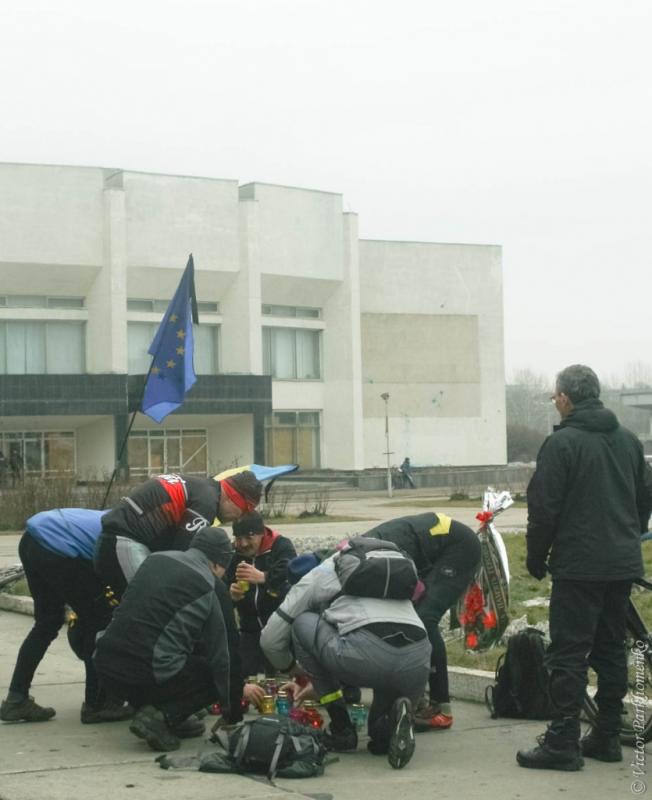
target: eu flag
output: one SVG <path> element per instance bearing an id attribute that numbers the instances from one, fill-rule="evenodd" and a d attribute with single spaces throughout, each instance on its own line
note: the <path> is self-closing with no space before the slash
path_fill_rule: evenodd
<path id="1" fill-rule="evenodd" d="M 171 301 L 148 351 L 153 356 L 149 374 L 146 381 L 142 404 L 142 411 L 158 423 L 182 404 L 186 393 L 197 382 L 193 364 L 193 337 L 192 322 L 198 323 L 197 309 L 194 284 L 194 262 L 191 254 L 179 285 Z"/>

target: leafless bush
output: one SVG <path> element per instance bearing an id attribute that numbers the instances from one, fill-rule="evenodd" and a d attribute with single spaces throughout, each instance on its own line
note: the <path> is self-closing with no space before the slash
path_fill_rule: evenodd
<path id="1" fill-rule="evenodd" d="M 294 497 L 295 491 L 294 487 L 288 484 L 274 484 L 263 507 L 262 512 L 263 517 L 269 519 L 284 517 L 287 515 L 287 507 Z"/>

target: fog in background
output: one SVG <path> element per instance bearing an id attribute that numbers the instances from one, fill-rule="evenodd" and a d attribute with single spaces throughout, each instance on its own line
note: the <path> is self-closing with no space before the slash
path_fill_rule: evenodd
<path id="1" fill-rule="evenodd" d="M 3 73 L 0 161 L 86 165 L 286 184 L 343 193 L 346 210 L 358 211 L 362 238 L 501 244 L 504 249 L 505 350 L 507 376 L 524 367 L 549 376 L 568 363 L 585 362 L 617 382 L 630 364 L 651 362 L 652 309 L 650 198 L 652 194 L 650 100 L 652 3 L 635 0 L 618 3 L 595 0 L 403 0 L 127 0 L 95 1 L 6 0 L 0 27 L 0 64 Z"/>

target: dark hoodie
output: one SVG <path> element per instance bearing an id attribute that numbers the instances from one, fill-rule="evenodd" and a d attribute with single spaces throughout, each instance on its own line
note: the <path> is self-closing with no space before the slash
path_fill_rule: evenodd
<path id="1" fill-rule="evenodd" d="M 538 454 L 536 470 L 527 489 L 528 505 L 527 547 L 529 556 L 538 560 L 548 558 L 553 578 L 595 581 L 609 581 L 633 579 L 643 574 L 640 540 L 641 531 L 646 530 L 652 506 L 652 491 L 640 441 L 628 430 L 619 425 L 617 417 L 596 398 L 576 403 L 573 410 L 544 442 Z"/>
<path id="2" fill-rule="evenodd" d="M 291 540 L 266 526 L 258 554 L 253 559 L 245 557 L 236 552 L 225 575 L 224 580 L 228 587 L 236 579 L 235 575 L 238 564 L 244 561 L 250 563 L 266 574 L 265 584 L 251 584 L 241 601 L 235 604 L 240 622 L 240 630 L 248 632 L 260 632 L 271 615 L 281 603 L 289 587 L 287 566 L 290 560 L 297 555 Z"/>

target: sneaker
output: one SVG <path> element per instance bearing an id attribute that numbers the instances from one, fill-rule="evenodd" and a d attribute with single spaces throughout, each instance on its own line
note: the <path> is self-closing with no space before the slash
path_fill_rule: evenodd
<path id="1" fill-rule="evenodd" d="M 619 762 L 623 760 L 622 748 L 618 732 L 608 733 L 596 728 L 592 727 L 588 733 L 581 739 L 580 744 L 581 751 L 583 756 L 606 762 Z"/>
<path id="2" fill-rule="evenodd" d="M 20 701 L 11 701 L 7 699 L 3 701 L 0 706 L 0 720 L 7 722 L 14 722 L 18 721 L 31 722 L 41 722 L 46 721 L 55 716 L 56 712 L 52 707 L 42 707 L 35 702 L 31 694 L 28 698 Z"/>
<path id="3" fill-rule="evenodd" d="M 171 728 L 173 734 L 179 739 L 196 738 L 204 735 L 205 731 L 205 725 L 196 715 L 192 715 L 189 717 Z"/>
<path id="4" fill-rule="evenodd" d="M 445 730 L 451 727 L 453 723 L 453 716 L 445 713 L 430 704 L 420 704 L 417 709 L 414 715 L 414 726 L 417 731 L 423 731 L 433 729 Z"/>
<path id="5" fill-rule="evenodd" d="M 414 753 L 415 743 L 412 706 L 409 699 L 403 697 L 397 699 L 393 705 L 390 717 L 392 731 L 387 754 L 390 766 L 394 769 L 401 769 L 408 764 Z"/>
<path id="6" fill-rule="evenodd" d="M 82 724 L 94 724 L 106 722 L 123 721 L 132 718 L 134 711 L 130 705 L 116 702 L 107 702 L 98 708 L 93 707 L 84 702 L 81 708 L 80 717 Z"/>
<path id="7" fill-rule="evenodd" d="M 358 741 L 357 732 L 355 728 L 349 727 L 339 731 L 332 731 L 330 727 L 323 732 L 323 743 L 327 750 L 338 752 L 352 751 L 357 749 Z"/>
<path id="8" fill-rule="evenodd" d="M 162 712 L 152 706 L 144 706 L 136 713 L 131 722 L 129 728 L 133 734 L 145 740 L 152 750 L 166 752 L 177 750 L 180 746 L 180 740 L 169 728 Z"/>

